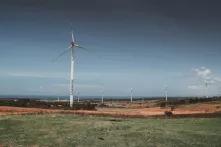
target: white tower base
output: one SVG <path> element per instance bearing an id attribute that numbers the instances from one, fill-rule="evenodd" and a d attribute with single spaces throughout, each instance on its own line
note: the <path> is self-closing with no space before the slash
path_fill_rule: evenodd
<path id="1" fill-rule="evenodd" d="M 73 95 L 70 95 L 70 107 L 73 107 Z"/>
<path id="2" fill-rule="evenodd" d="M 131 92 L 130 101 L 132 104 L 133 100 L 133 88 L 131 88 Z"/>
<path id="3" fill-rule="evenodd" d="M 71 51 L 71 66 L 70 81 L 70 107 L 73 107 L 73 102 L 74 88 L 74 49 L 72 46 Z"/>

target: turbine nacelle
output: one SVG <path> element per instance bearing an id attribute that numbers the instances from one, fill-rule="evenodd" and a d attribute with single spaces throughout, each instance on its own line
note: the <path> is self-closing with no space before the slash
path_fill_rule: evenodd
<path id="1" fill-rule="evenodd" d="M 65 50 L 58 55 L 53 61 L 55 61 L 62 56 L 67 53 L 71 51 L 71 49 L 76 48 L 78 48 L 82 50 L 89 51 L 87 49 L 83 47 L 76 43 L 74 37 L 73 32 L 70 34 L 72 35 L 72 39 L 70 43 L 70 45 L 67 49 L 66 47 L 66 50 Z"/>
<path id="2" fill-rule="evenodd" d="M 80 47 L 75 41 L 75 39 L 72 31 L 72 40 L 70 44 L 69 48 L 79 47 L 80 49 Z"/>
<path id="3" fill-rule="evenodd" d="M 71 42 L 69 48 L 80 47 L 79 45 L 74 42 Z"/>

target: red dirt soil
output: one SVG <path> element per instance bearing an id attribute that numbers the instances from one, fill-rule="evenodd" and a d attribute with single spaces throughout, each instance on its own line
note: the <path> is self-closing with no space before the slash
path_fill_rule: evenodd
<path id="1" fill-rule="evenodd" d="M 14 107 L 4 106 L 0 106 L 0 115 L 14 115 L 31 114 L 58 113 L 69 114 L 90 115 L 108 116 L 121 117 L 160 117 L 165 116 L 165 111 L 170 111 L 170 108 L 162 108 L 158 107 L 146 108 L 99 108 L 98 107 L 96 111 L 80 110 L 67 110 L 51 109 L 31 108 Z M 196 104 L 182 105 L 172 111 L 174 117 L 178 116 L 187 116 L 200 117 L 221 116 L 221 103 L 198 103 L 200 104 Z"/>

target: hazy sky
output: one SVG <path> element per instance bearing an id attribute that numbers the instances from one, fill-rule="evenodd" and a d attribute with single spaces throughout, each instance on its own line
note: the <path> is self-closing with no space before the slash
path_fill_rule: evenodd
<path id="1" fill-rule="evenodd" d="M 76 79 L 76 87 L 81 95 L 100 95 L 103 86 L 105 95 L 115 95 L 126 96 L 130 94 L 130 87 L 135 88 L 135 95 L 148 96 L 162 96 L 164 89 L 167 84 L 169 96 L 175 96 L 204 95 L 205 91 L 204 80 L 208 83 L 208 93 L 211 95 L 221 95 L 221 8 L 221 2 L 216 0 L 112 0 L 6 0 L 0 2 L 0 94 L 41 95 L 68 95 L 69 91 L 69 74 L 70 58 L 68 53 L 54 63 L 52 60 L 68 47 L 71 39 L 70 33 L 73 29 L 77 41 L 90 51 L 85 51 L 77 50 Z"/>

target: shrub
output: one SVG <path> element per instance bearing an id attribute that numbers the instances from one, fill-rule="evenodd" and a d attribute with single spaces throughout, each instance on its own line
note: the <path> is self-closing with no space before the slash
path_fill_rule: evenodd
<path id="1" fill-rule="evenodd" d="M 70 106 L 68 102 L 49 102 L 41 101 L 30 99 L 20 99 L 14 100 L 11 99 L 7 100 L 0 100 L 0 106 L 7 106 L 24 107 L 35 108 L 56 109 L 65 109 L 82 110 L 95 110 L 96 104 L 89 102 L 74 103 L 72 108 L 70 108 Z"/>
<path id="2" fill-rule="evenodd" d="M 160 105 L 161 108 L 165 108 L 166 106 L 166 102 L 161 102 Z"/>
<path id="3" fill-rule="evenodd" d="M 165 116 L 170 117 L 173 115 L 172 111 L 166 111 L 164 112 Z"/>
<path id="4" fill-rule="evenodd" d="M 175 108 L 175 107 L 176 106 L 172 105 L 170 107 L 172 112 Z"/>

